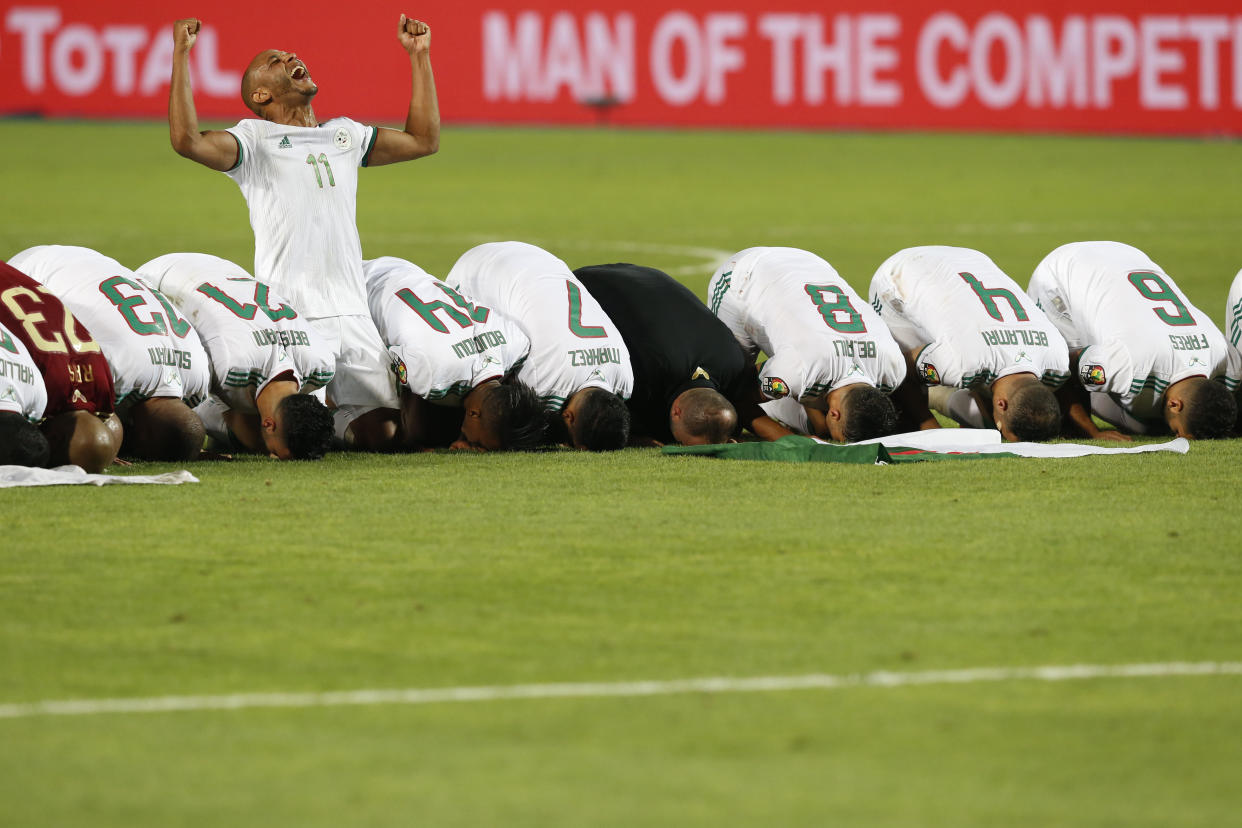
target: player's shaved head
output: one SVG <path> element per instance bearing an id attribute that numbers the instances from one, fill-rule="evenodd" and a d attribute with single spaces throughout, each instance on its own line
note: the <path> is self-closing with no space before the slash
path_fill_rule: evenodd
<path id="1" fill-rule="evenodd" d="M 842 402 L 842 421 L 843 435 L 846 442 L 856 442 L 894 434 L 897 420 L 897 412 L 889 396 L 874 386 L 859 383 L 847 389 Z"/>
<path id="2" fill-rule="evenodd" d="M 1043 442 L 1054 438 L 1061 433 L 1061 409 L 1053 390 L 1033 377 L 1031 381 L 1020 386 L 1009 394 L 1009 407 L 1005 417 L 1005 424 L 1017 440 L 1029 442 Z"/>
<path id="3" fill-rule="evenodd" d="M 144 460 L 175 462 L 195 460 L 201 451 L 207 436 L 200 417 L 180 399 L 162 397 L 149 399 L 133 406 L 128 415 L 125 432 L 124 452 Z"/>
<path id="4" fill-rule="evenodd" d="M 288 450 L 289 459 L 318 460 L 324 456 L 334 435 L 334 424 L 333 415 L 322 402 L 312 395 L 296 393 L 283 398 L 277 407 L 277 418 L 280 425 L 279 434 Z"/>
<path id="5" fill-rule="evenodd" d="M 670 428 L 677 442 L 687 445 L 715 444 L 727 442 L 737 432 L 738 418 L 734 406 L 719 391 L 704 387 L 690 389 L 677 396 L 670 414 Z"/>
<path id="6" fill-rule="evenodd" d="M 46 438 L 38 428 L 19 413 L 8 411 L 0 412 L 0 465 L 16 465 L 32 467 L 45 467 L 50 459 L 50 447 Z"/>
<path id="7" fill-rule="evenodd" d="M 118 442 L 116 433 L 95 415 L 85 411 L 68 411 L 44 421 L 42 429 L 50 448 L 49 465 L 53 467 L 68 464 L 77 465 L 89 473 L 101 473 L 117 456 Z"/>
<path id="8" fill-rule="evenodd" d="M 1181 415 L 1181 430 L 1192 439 L 1217 439 L 1229 436 L 1232 432 L 1238 413 L 1237 405 L 1233 395 L 1223 384 L 1205 377 L 1193 377 L 1183 381 L 1182 390 L 1184 405 Z"/>
<path id="9" fill-rule="evenodd" d="M 268 60 L 275 50 L 265 50 L 254 57 L 242 75 L 241 86 L 241 97 L 246 107 L 256 114 L 261 114 L 262 106 L 254 100 L 253 93 L 259 85 L 259 75 Z"/>
<path id="10" fill-rule="evenodd" d="M 605 389 L 592 387 L 581 390 L 574 394 L 567 406 L 573 405 L 573 421 L 568 430 L 571 443 L 576 447 L 590 451 L 609 451 L 624 448 L 628 443 L 630 431 L 630 417 L 628 409 L 619 396 Z"/>

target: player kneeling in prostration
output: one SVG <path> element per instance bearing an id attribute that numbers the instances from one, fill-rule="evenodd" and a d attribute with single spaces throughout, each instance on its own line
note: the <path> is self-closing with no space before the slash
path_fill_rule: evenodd
<path id="1" fill-rule="evenodd" d="M 906 428 L 939 428 L 929 408 L 927 392 L 921 385 L 959 388 L 937 407 L 966 427 L 997 428 L 1006 441 L 1045 441 L 1060 434 L 1061 411 L 1054 392 L 1068 377 L 1068 354 L 1064 339 L 1035 303 L 1024 296 L 1020 287 L 983 253 L 967 248 L 928 246 L 901 250 L 879 267 L 870 285 L 870 301 L 908 356 L 906 379 L 894 395 Z"/>
<path id="2" fill-rule="evenodd" d="M 159 257 L 139 267 L 138 274 L 167 296 L 196 327 L 211 362 L 211 397 L 196 409 L 213 439 L 219 446 L 267 454 L 279 459 L 319 459 L 325 454 L 334 435 L 333 416 L 323 403 L 313 395 L 333 378 L 336 358 L 314 328 L 286 301 L 233 262 L 208 254 L 176 253 Z"/>
<path id="3" fill-rule="evenodd" d="M 635 386 L 627 404 L 632 418 L 632 444 L 647 445 L 675 442 L 685 445 L 721 444 L 737 437 L 741 427 L 761 430 L 763 418 L 753 362 L 749 361 L 727 327 L 686 287 L 658 269 L 625 263 L 581 267 L 573 272 L 614 324 L 629 349 Z"/>
<path id="4" fill-rule="evenodd" d="M 479 305 L 408 261 L 390 256 L 364 262 L 369 304 L 375 322 L 389 350 L 401 389 L 401 436 L 407 448 L 445 447 L 483 451 L 526 450 L 540 446 L 546 429 L 543 406 L 535 390 L 515 379 L 530 350 L 530 342 L 517 324 L 495 310 Z"/>
<path id="5" fill-rule="evenodd" d="M 905 376 L 906 366 L 901 350 L 878 315 L 823 258 L 802 249 L 755 246 L 735 254 L 717 270 L 708 286 L 709 308 L 727 326 L 752 361 L 761 350 L 769 356 L 759 370 L 759 389 L 765 401 L 795 400 L 807 409 L 798 422 L 806 421 L 807 431 L 835 441 L 852 442 L 892 434 L 897 414 L 888 396 Z M 776 422 L 760 422 L 756 433 L 768 440 L 791 433 Z"/>
<path id="6" fill-rule="evenodd" d="M 613 323 L 562 260 L 535 245 L 510 241 L 482 244 L 462 254 L 444 281 L 455 289 L 516 321 L 531 342 L 530 352 L 517 377 L 536 390 L 549 414 L 549 430 L 554 440 L 590 451 L 616 450 L 627 446 L 631 421 L 625 404 L 634 384 L 628 349 Z"/>
<path id="7" fill-rule="evenodd" d="M 1060 392 L 1067 412 L 1067 431 L 1093 438 L 1129 439 L 1121 433 L 1170 433 L 1190 439 L 1225 437 L 1232 431 L 1237 414 L 1236 402 L 1224 383 L 1240 378 L 1237 361 L 1228 366 L 1229 354 L 1224 336 L 1210 319 L 1187 299 L 1170 276 L 1143 252 L 1123 243 L 1104 241 L 1068 243 L 1051 252 L 1036 268 L 1027 291 L 1066 338 L 1071 352 L 1071 371 L 1075 375 Z M 1100 430 L 1092 420 L 1092 414 L 1121 430 Z"/>
<path id="8" fill-rule="evenodd" d="M 103 254 L 83 247 L 48 245 L 30 248 L 14 256 L 10 262 L 56 295 L 88 328 L 101 344 L 113 377 L 117 412 L 126 429 L 121 453 L 147 460 L 184 461 L 197 459 L 206 438 L 201 420 L 192 409 L 207 395 L 209 374 L 207 355 L 193 327 L 163 296 L 140 282 L 136 274 Z"/>
<path id="9" fill-rule="evenodd" d="M 9 420 L 0 443 L 9 446 L 6 463 L 28 465 L 76 465 L 92 473 L 100 473 L 115 459 L 122 442 L 122 427 L 113 412 L 113 380 L 100 346 L 64 305 L 41 285 L 9 265 L 0 262 L 0 408 Z M 23 421 L 39 422 L 43 442 L 11 417 L 15 415 Z M 40 445 L 47 446 L 47 458 L 40 453 Z"/>

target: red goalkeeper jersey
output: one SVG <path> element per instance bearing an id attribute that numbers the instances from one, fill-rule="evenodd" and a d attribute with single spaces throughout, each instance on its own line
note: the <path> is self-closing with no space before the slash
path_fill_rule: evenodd
<path id="1" fill-rule="evenodd" d="M 0 322 L 15 336 L 22 340 L 42 375 L 47 391 L 46 418 L 77 409 L 104 415 L 113 411 L 114 399 L 113 380 L 101 348 L 86 329 L 57 298 L 32 279 L 6 263 L 0 261 Z"/>

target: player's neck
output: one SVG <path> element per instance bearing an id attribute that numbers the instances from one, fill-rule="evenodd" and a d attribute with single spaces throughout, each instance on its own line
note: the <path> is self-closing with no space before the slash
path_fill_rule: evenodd
<path id="1" fill-rule="evenodd" d="M 284 125 L 304 127 L 315 127 L 319 125 L 311 105 L 308 100 L 306 103 L 290 106 L 284 104 L 279 101 L 272 101 L 263 112 L 264 119 L 270 122 Z"/>

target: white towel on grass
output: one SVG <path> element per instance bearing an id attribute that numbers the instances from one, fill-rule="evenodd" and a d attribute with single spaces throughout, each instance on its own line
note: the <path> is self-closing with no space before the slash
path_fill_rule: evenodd
<path id="1" fill-rule="evenodd" d="M 1048 444 L 1027 442 L 1003 443 L 1000 432 L 994 429 L 944 428 L 898 434 L 864 441 L 859 444 L 882 443 L 886 448 L 904 447 L 944 453 L 1008 453 L 1026 457 L 1056 458 L 1114 454 L 1134 454 L 1163 451 L 1187 454 L 1190 444 L 1182 437 L 1164 442 L 1131 446 L 1106 447 L 1069 443 Z M 788 398 L 761 404 L 766 413 L 799 433 L 808 434 L 809 425 L 803 407 Z"/>
<path id="2" fill-rule="evenodd" d="M 37 486 L 72 485 L 148 484 L 171 485 L 200 482 L 189 471 L 183 470 L 157 475 L 122 475 L 88 474 L 80 466 L 66 465 L 49 469 L 10 465 L 0 465 L 0 488 Z"/>
<path id="3" fill-rule="evenodd" d="M 887 448 L 906 447 L 941 453 L 979 454 L 990 453 L 1009 453 L 1024 457 L 1057 458 L 1081 457 L 1091 455 L 1133 454 L 1163 451 L 1187 454 L 1190 443 L 1184 438 L 1176 438 L 1162 443 L 1109 447 L 1070 443 L 1003 442 L 1000 432 L 994 429 L 957 429 L 949 428 L 918 431 L 867 440 L 861 443 L 881 443 Z"/>

